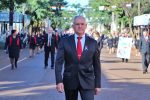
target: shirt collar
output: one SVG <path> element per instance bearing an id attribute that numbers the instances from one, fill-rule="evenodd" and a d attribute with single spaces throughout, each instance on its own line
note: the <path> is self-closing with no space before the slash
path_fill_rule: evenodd
<path id="1" fill-rule="evenodd" d="M 52 36 L 53 35 L 48 33 L 48 36 Z"/>
<path id="2" fill-rule="evenodd" d="M 76 40 L 78 36 L 79 37 L 75 32 L 75 38 Z M 85 37 L 85 33 L 82 37 L 83 39 Z"/>

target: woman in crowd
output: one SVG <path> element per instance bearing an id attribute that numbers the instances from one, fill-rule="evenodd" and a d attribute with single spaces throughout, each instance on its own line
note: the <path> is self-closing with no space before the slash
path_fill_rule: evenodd
<path id="1" fill-rule="evenodd" d="M 20 50 L 22 48 L 21 44 L 21 40 L 19 36 L 17 34 L 17 30 L 12 30 L 11 33 L 11 35 L 9 35 L 6 41 L 6 44 L 8 48 L 9 57 L 10 59 L 11 67 L 12 71 L 13 69 L 17 68 L 17 62 L 19 58 Z"/>
<path id="2" fill-rule="evenodd" d="M 37 54 L 40 53 L 41 49 L 42 41 L 42 36 L 39 31 L 38 33 L 37 31 L 37 45 L 36 43 L 37 49 Z"/>
<path id="3" fill-rule="evenodd" d="M 30 51 L 29 49 L 30 54 L 29 58 L 30 56 L 30 58 L 34 56 L 36 45 L 37 40 L 34 32 L 33 32 L 29 38 L 28 42 L 29 40 L 29 47 Z"/>
<path id="4" fill-rule="evenodd" d="M 109 54 L 112 54 L 113 52 L 113 40 L 112 35 L 109 35 L 107 41 L 109 50 Z"/>

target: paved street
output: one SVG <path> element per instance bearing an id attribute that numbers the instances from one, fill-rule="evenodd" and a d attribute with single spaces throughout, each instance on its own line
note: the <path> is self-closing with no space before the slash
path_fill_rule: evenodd
<path id="1" fill-rule="evenodd" d="M 28 55 L 28 50 L 23 50 L 21 54 L 21 56 L 19 60 L 18 69 L 16 70 L 11 70 L 10 68 L 8 56 L 4 53 L 0 52 L 0 100 L 64 100 L 64 93 L 58 93 L 55 89 L 55 83 L 54 70 L 53 70 L 49 68 L 45 70 L 43 62 L 44 58 L 43 53 L 38 54 L 33 58 L 28 58 L 29 54 Z M 102 52 L 101 58 L 102 66 L 102 88 L 101 93 L 97 96 L 95 96 L 95 100 L 150 100 L 150 74 L 143 75 L 141 69 L 141 58 L 139 57 L 132 56 L 131 61 L 130 59 L 128 63 L 122 63 L 120 58 L 116 58 L 114 54 L 109 55 L 106 49 L 105 48 Z"/>

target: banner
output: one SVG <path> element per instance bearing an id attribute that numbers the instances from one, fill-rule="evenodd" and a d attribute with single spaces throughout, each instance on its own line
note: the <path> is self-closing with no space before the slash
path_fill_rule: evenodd
<path id="1" fill-rule="evenodd" d="M 132 44 L 132 38 L 120 37 L 119 36 L 119 40 L 117 52 L 117 57 L 121 58 L 125 58 L 130 59 L 130 56 Z"/>
<path id="2" fill-rule="evenodd" d="M 133 26 L 141 26 L 144 25 L 142 26 L 149 25 L 150 23 L 150 14 L 143 14 L 145 15 L 136 16 L 134 17 Z"/>

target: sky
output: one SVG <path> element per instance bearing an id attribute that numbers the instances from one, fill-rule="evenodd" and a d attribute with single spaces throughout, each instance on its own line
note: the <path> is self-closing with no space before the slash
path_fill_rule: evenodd
<path id="1" fill-rule="evenodd" d="M 84 6 L 88 4 L 88 0 L 64 0 L 67 1 L 70 5 L 74 3 L 76 4 L 80 3 L 83 7 Z"/>

